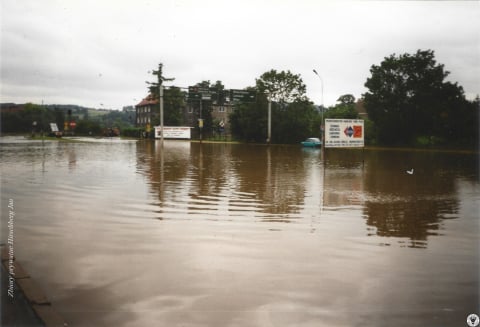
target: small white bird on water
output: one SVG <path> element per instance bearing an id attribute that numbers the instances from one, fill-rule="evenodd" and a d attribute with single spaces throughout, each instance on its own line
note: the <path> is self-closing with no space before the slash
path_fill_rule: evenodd
<path id="1" fill-rule="evenodd" d="M 413 175 L 414 171 L 413 167 L 411 170 L 407 170 L 406 172 L 411 175 Z"/>

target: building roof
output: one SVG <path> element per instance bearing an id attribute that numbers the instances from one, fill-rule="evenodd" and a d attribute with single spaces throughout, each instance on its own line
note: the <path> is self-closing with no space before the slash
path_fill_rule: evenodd
<path id="1" fill-rule="evenodd" d="M 154 95 L 150 94 L 139 103 L 134 107 L 139 107 L 151 105 L 157 104 L 159 103 L 158 99 L 155 99 Z"/>
<path id="2" fill-rule="evenodd" d="M 355 109 L 358 113 L 360 117 L 364 117 L 368 118 L 368 114 L 364 105 L 364 101 L 363 99 L 359 99 L 355 104 Z"/>
<path id="3" fill-rule="evenodd" d="M 1 103 L 0 106 L 0 111 L 5 113 L 6 112 L 19 112 L 24 110 L 25 109 L 25 105 L 24 104 L 6 103 Z"/>

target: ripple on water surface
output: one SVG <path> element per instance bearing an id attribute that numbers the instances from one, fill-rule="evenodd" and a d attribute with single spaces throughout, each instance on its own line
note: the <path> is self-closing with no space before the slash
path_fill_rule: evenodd
<path id="1" fill-rule="evenodd" d="M 434 316 L 441 326 L 464 324 L 466 310 L 473 312 L 478 308 L 478 177 L 467 159 L 417 154 L 394 153 L 392 160 L 386 152 L 366 152 L 363 166 L 358 152 L 332 152 L 324 163 L 321 151 L 305 151 L 300 148 L 166 142 L 163 148 L 156 142 L 99 141 L 90 143 L 36 142 L 1 138 L 2 206 L 11 196 L 16 204 L 16 256 L 22 259 L 71 325 L 142 326 L 146 325 L 253 326 L 343 326 L 350 325 L 383 326 L 386 320 L 397 326 L 430 326 Z M 415 175 L 407 175 L 402 164 L 406 161 L 415 161 Z"/>

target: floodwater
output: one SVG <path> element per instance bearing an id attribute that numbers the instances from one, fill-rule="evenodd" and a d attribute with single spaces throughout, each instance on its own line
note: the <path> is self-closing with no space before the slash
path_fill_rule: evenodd
<path id="1" fill-rule="evenodd" d="M 151 142 L 108 139 L 76 143 L 31 141 L 13 137 L 2 137 L 0 142 L 2 218 L 2 242 L 6 242 L 7 204 L 14 204 L 15 256 L 36 280 L 56 308 L 72 326 L 464 326 L 469 313 L 479 313 L 479 216 L 480 194 L 477 154 L 408 151 L 354 150 L 328 150 L 324 156 L 320 150 L 289 146 L 273 146 L 194 143 L 179 141 Z"/>

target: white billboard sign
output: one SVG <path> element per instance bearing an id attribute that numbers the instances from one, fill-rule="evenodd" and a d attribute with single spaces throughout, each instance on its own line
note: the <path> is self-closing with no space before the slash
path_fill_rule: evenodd
<path id="1" fill-rule="evenodd" d="M 58 127 L 56 123 L 50 123 L 51 132 L 55 133 L 58 132 L 59 132 L 59 131 Z"/>
<path id="2" fill-rule="evenodd" d="M 364 147 L 364 121 L 360 119 L 325 119 L 325 137 L 324 144 L 325 148 L 346 147 Z"/>
<path id="3" fill-rule="evenodd" d="M 190 127 L 180 126 L 170 127 L 172 126 L 164 126 L 163 128 L 164 134 L 164 138 L 169 139 L 190 139 L 191 137 L 191 129 Z M 160 126 L 156 126 L 155 129 L 155 137 L 157 138 L 161 138 L 161 130 Z"/>

